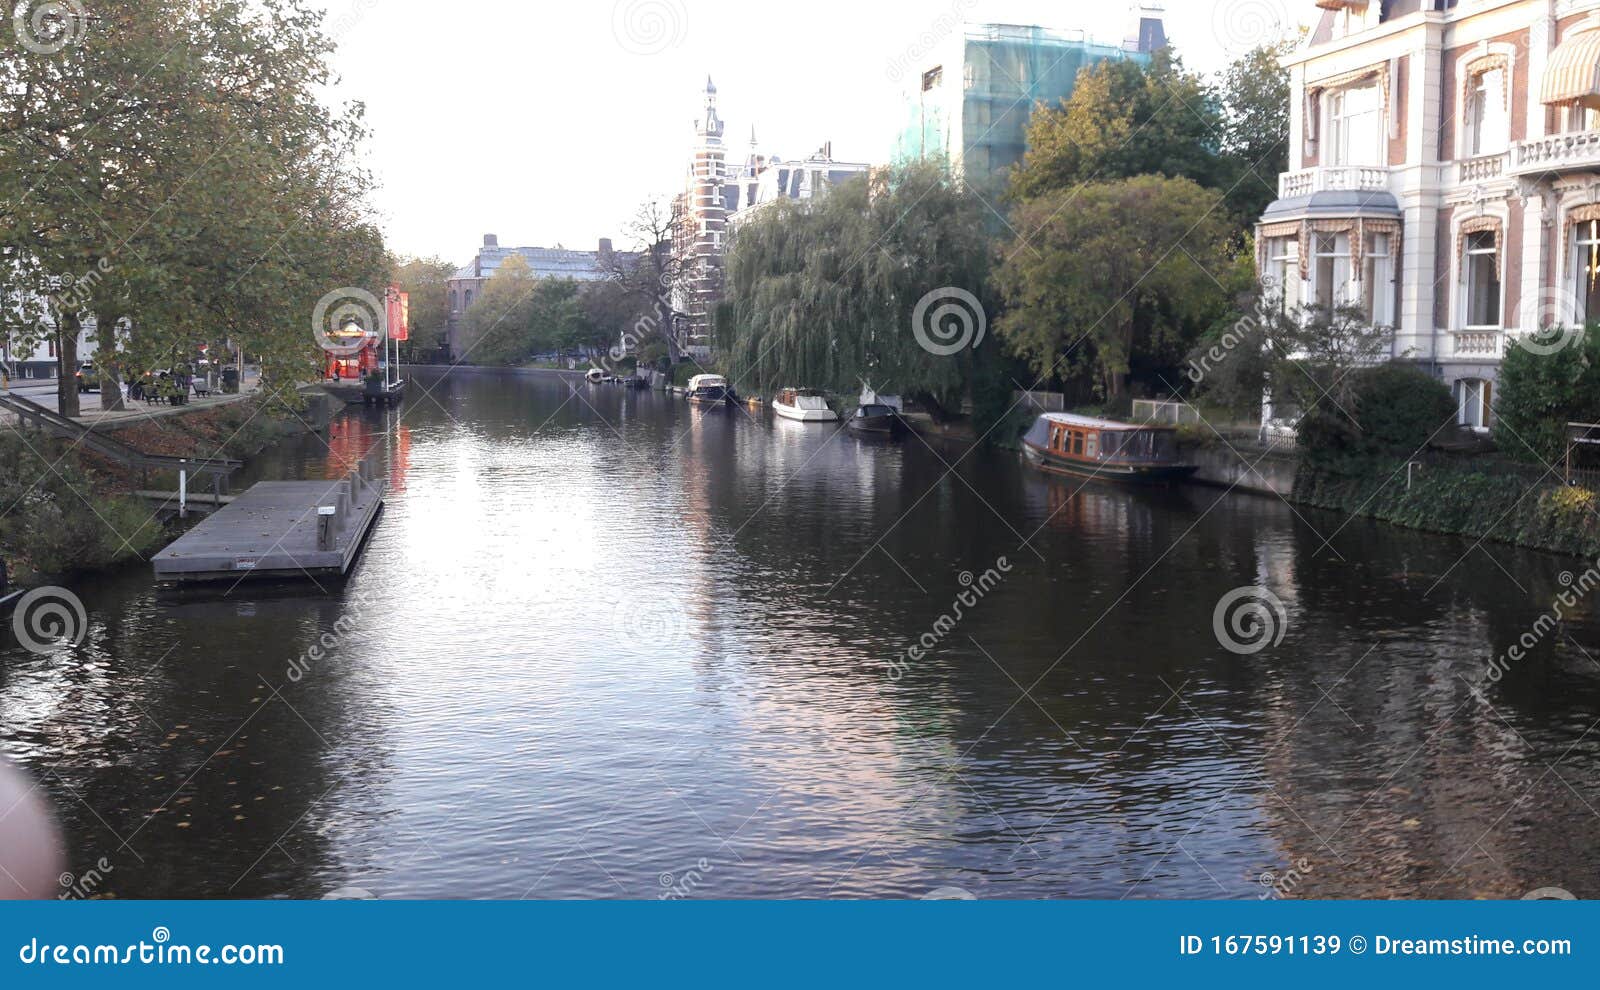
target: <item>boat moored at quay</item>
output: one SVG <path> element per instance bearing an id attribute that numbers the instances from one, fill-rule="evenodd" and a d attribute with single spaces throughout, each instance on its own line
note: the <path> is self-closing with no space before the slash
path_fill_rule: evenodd
<path id="1" fill-rule="evenodd" d="M 776 415 L 792 420 L 804 422 L 838 422 L 839 416 L 828 404 L 823 392 L 810 389 L 784 388 L 772 400 L 772 407 Z"/>
<path id="2" fill-rule="evenodd" d="M 1061 413 L 1047 413 L 1038 418 L 1023 440 L 1023 450 L 1030 462 L 1043 471 L 1053 474 L 1133 484 L 1163 484 L 1184 480 L 1196 472 L 1198 466 L 1182 462 L 1179 454 L 1175 427 L 1133 424 Z"/>
<path id="3" fill-rule="evenodd" d="M 732 387 L 722 375 L 702 374 L 691 377 L 688 386 L 687 397 L 689 402 L 701 405 L 725 405 L 737 402 L 737 397 Z"/>

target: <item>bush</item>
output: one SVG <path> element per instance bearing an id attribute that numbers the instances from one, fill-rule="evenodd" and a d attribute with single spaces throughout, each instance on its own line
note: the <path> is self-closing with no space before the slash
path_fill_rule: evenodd
<path id="1" fill-rule="evenodd" d="M 0 519 L 0 544 L 8 558 L 19 559 L 39 574 L 62 575 L 99 569 L 146 556 L 161 541 L 162 531 L 152 514 L 135 499 L 105 494 L 61 444 L 0 434 L 0 501 L 10 507 Z"/>
<path id="2" fill-rule="evenodd" d="M 1564 456 L 1567 422 L 1594 422 L 1600 415 L 1600 328 L 1593 324 L 1552 353 L 1542 353 L 1514 344 L 1508 346 L 1500 369 L 1498 395 L 1494 403 L 1496 444 L 1521 461 L 1552 463 Z"/>
<path id="3" fill-rule="evenodd" d="M 1310 460 L 1325 463 L 1347 457 L 1366 458 L 1387 454 L 1411 455 L 1420 450 L 1455 418 L 1455 403 L 1448 388 L 1421 369 L 1409 364 L 1392 363 L 1353 372 L 1348 407 L 1342 408 L 1325 399 L 1308 411 L 1298 427 L 1298 441 Z"/>

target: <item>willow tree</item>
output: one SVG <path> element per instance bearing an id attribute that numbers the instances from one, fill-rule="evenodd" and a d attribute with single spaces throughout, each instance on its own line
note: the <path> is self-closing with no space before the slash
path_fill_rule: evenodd
<path id="1" fill-rule="evenodd" d="M 987 346 L 989 243 L 984 232 L 984 206 L 941 166 L 920 163 L 853 179 L 811 200 L 777 202 L 737 229 L 726 262 L 725 300 L 714 314 L 718 345 L 736 385 L 759 394 L 790 386 L 850 391 L 866 383 L 880 390 L 922 396 L 949 407 L 962 397 L 978 351 Z M 928 321 L 940 318 L 944 302 L 969 293 L 980 304 L 961 313 L 954 335 L 931 333 Z"/>

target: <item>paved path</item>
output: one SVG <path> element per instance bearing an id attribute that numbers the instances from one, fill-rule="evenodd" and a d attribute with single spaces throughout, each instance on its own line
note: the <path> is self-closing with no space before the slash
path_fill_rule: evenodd
<path id="1" fill-rule="evenodd" d="M 186 405 L 148 404 L 142 401 L 126 400 L 124 410 L 109 412 L 100 409 L 101 395 L 98 391 L 81 394 L 80 399 L 80 415 L 74 419 L 88 427 L 119 426 L 243 401 L 260 391 L 260 372 L 248 371 L 241 391 L 236 394 L 213 393 L 208 399 L 192 396 Z M 55 380 L 24 379 L 12 381 L 9 391 L 59 413 L 59 406 Z M 15 418 L 0 409 L 0 424 L 11 425 Z"/>

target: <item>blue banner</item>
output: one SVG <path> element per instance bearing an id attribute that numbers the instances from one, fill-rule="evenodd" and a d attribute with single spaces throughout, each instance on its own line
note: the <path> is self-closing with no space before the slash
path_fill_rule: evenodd
<path id="1" fill-rule="evenodd" d="M 352 986 L 514 978 L 516 985 L 952 986 L 1153 984 L 1160 979 L 1205 984 L 1287 978 L 1299 986 L 1448 979 L 1451 986 L 1554 980 L 1593 981 L 1599 908 L 1592 902 L 886 902 L 268 902 L 91 902 L 0 904 L 0 986 L 263 985 L 350 980 Z"/>

